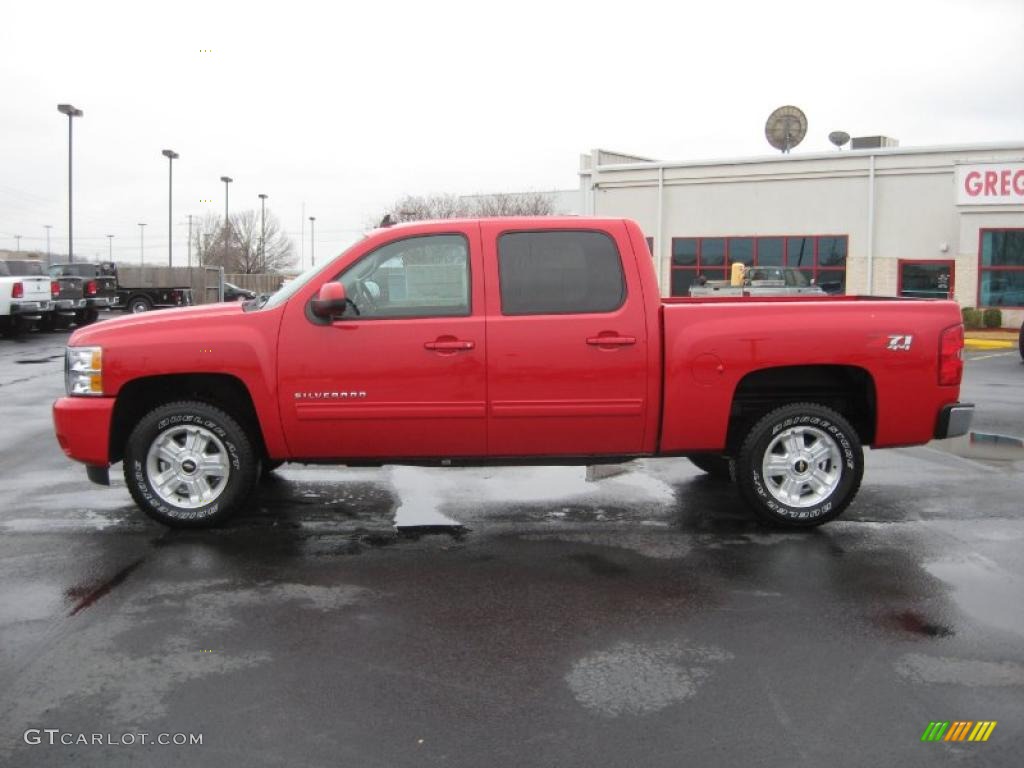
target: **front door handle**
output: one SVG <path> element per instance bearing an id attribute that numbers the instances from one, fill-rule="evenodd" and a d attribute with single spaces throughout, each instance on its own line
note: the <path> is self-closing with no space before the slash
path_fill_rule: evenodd
<path id="1" fill-rule="evenodd" d="M 423 347 L 428 350 L 445 352 L 464 351 L 475 349 L 475 342 L 468 340 L 436 340 L 438 341 L 426 342 Z"/>
<path id="2" fill-rule="evenodd" d="M 615 335 L 599 335 L 599 336 L 587 338 L 586 343 L 593 346 L 628 346 L 636 344 L 636 337 Z"/>

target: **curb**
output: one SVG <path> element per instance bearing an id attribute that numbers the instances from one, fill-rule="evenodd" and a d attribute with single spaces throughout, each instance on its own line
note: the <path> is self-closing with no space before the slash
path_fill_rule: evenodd
<path id="1" fill-rule="evenodd" d="M 1012 349 L 1018 346 L 1016 342 L 1009 341 L 974 339 L 967 338 L 964 342 L 964 347 L 968 349 L 988 350 L 999 349 Z"/>

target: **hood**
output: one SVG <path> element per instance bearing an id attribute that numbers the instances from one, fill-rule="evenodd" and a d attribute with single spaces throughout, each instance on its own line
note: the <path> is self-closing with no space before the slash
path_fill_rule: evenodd
<path id="1" fill-rule="evenodd" d="M 244 311 L 240 303 L 217 303 L 212 304 L 157 310 L 136 314 L 129 314 L 84 327 L 74 332 L 68 342 L 68 346 L 79 346 L 97 344 L 102 344 L 106 338 L 124 331 L 138 329 L 156 330 L 185 325 L 194 325 L 200 328 L 205 321 L 217 317 L 240 314 Z"/>

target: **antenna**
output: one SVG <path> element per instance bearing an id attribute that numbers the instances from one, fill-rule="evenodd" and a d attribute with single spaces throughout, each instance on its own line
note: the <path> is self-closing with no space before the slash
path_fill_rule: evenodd
<path id="1" fill-rule="evenodd" d="M 841 131 L 834 131 L 828 134 L 829 141 L 839 149 L 849 142 L 851 137 L 847 132 Z"/>
<path id="2" fill-rule="evenodd" d="M 807 119 L 804 113 L 795 106 L 788 105 L 780 107 L 773 111 L 766 121 L 765 130 L 766 138 L 771 146 L 786 153 L 799 144 L 806 135 L 807 127 Z"/>

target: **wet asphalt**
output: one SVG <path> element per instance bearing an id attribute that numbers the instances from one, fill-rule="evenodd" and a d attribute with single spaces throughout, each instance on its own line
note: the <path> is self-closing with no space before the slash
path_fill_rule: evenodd
<path id="1" fill-rule="evenodd" d="M 642 461 L 597 476 L 581 468 L 353 470 L 287 466 L 262 487 L 246 513 L 219 531 L 168 532 L 136 512 L 117 472 L 111 489 L 88 485 L 82 469 L 65 459 L 52 436 L 48 406 L 62 391 L 62 333 L 0 341 L 0 765 L 490 766 L 1019 765 L 1024 723 L 1024 446 L 1024 374 L 1017 351 L 968 353 L 963 399 L 978 403 L 975 440 L 869 453 L 862 493 L 841 520 L 809 533 L 777 533 L 754 524 L 731 487 L 708 479 L 684 460 Z M 922 732 L 932 720 L 998 721 L 987 743 L 921 743 Z M 141 734 L 202 734 L 202 746 L 139 745 Z M 55 743 L 25 744 L 27 729 L 59 729 Z M 91 733 L 133 745 L 61 745 Z"/>

